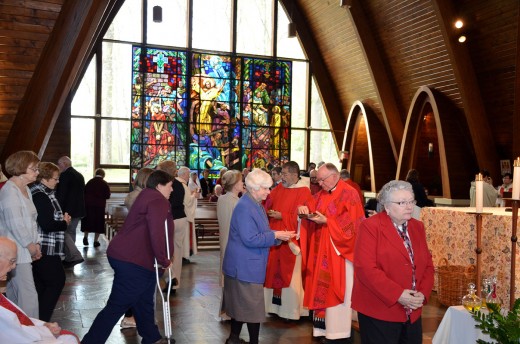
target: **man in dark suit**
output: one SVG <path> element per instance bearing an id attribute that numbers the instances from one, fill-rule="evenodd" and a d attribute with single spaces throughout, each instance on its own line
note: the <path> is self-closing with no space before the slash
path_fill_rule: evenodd
<path id="1" fill-rule="evenodd" d="M 59 182 L 57 187 L 56 196 L 64 213 L 67 212 L 72 217 L 65 233 L 65 243 L 64 248 L 65 256 L 64 265 L 67 267 L 73 266 L 84 261 L 82 256 L 75 244 L 77 227 L 80 221 L 86 215 L 84 195 L 85 185 L 84 176 L 71 166 L 71 158 L 64 156 L 57 161 L 61 172 Z"/>
<path id="2" fill-rule="evenodd" d="M 209 171 L 210 170 L 206 169 L 203 172 L 203 176 L 200 180 L 202 194 L 203 198 L 207 198 L 208 197 L 212 194 L 214 190 L 214 186 L 213 182 L 209 177 Z"/>

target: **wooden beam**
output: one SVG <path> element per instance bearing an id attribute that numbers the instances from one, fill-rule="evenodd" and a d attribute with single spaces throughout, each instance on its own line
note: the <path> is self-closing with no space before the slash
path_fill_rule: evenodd
<path id="1" fill-rule="evenodd" d="M 397 162 L 404 130 L 404 125 L 401 118 L 398 105 L 396 101 L 397 98 L 394 92 L 395 85 L 392 85 L 380 53 L 367 18 L 362 7 L 362 1 L 356 0 L 351 0 L 348 5 L 347 8 L 355 27 L 359 42 L 372 77 L 378 97 L 381 103 L 381 110 L 384 121 L 384 125 L 386 129 L 394 156 L 394 161 Z"/>
<path id="2" fill-rule="evenodd" d="M 339 151 L 343 137 L 346 120 L 346 113 L 339 100 L 339 96 L 336 90 L 336 86 L 333 82 L 332 76 L 324 62 L 323 57 L 315 40 L 314 35 L 307 24 L 308 20 L 302 12 L 298 4 L 297 0 L 279 0 L 287 11 L 290 20 L 296 25 L 297 33 L 306 55 L 310 62 L 312 74 L 316 80 L 317 86 L 319 91 L 326 111 L 328 115 L 334 139 Z"/>
<path id="3" fill-rule="evenodd" d="M 479 167 L 488 169 L 495 180 L 500 175 L 498 154 L 496 148 L 495 140 L 492 134 L 479 87 L 475 72 L 470 55 L 466 46 L 458 42 L 453 28 L 454 20 L 457 16 L 451 1 L 439 0 L 433 0 L 432 3 L 435 13 L 439 21 L 439 26 L 443 35 L 446 46 L 451 62 L 460 92 L 465 115 Z"/>
<path id="4" fill-rule="evenodd" d="M 0 161 L 4 161 L 13 152 L 23 149 L 33 150 L 41 157 L 46 148 L 48 140 L 70 90 L 80 71 L 84 69 L 89 55 L 100 37 L 102 30 L 111 14 L 120 7 L 124 0 L 84 0 L 80 1 L 65 1 L 55 26 L 44 49 L 35 71 L 26 91 L 25 96 L 9 134 L 1 156 Z"/>

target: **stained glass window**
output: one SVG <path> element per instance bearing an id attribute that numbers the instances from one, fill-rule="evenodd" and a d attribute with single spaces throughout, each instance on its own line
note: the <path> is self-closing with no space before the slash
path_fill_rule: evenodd
<path id="1" fill-rule="evenodd" d="M 225 55 L 218 55 L 148 48 L 133 46 L 131 165 L 133 171 L 148 166 L 154 167 L 163 160 L 172 160 L 193 170 L 209 169 L 215 174 L 224 166 L 237 169 L 245 167 L 261 167 L 272 168 L 289 160 L 289 136 L 291 105 L 291 62 Z M 189 57 L 190 71 L 186 71 Z"/>
<path id="2" fill-rule="evenodd" d="M 143 167 L 154 167 L 163 160 L 170 160 L 184 162 L 186 158 L 186 117 L 187 113 L 186 76 L 186 53 L 178 51 L 133 47 L 132 109 L 131 142 L 131 169 L 139 169 Z"/>

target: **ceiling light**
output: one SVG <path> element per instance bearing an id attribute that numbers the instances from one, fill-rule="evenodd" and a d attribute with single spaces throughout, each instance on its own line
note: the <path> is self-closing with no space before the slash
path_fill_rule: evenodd
<path id="1" fill-rule="evenodd" d="M 464 35 L 460 35 L 462 36 L 459 36 L 458 40 L 460 43 L 464 43 L 466 40 L 466 36 Z"/>
<path id="2" fill-rule="evenodd" d="M 454 24 L 457 29 L 459 29 L 463 27 L 464 25 L 463 21 L 459 19 L 459 20 L 456 21 L 455 24 Z"/>

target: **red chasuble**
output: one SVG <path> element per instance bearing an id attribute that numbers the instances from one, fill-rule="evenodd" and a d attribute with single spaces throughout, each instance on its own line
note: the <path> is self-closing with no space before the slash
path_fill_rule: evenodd
<path id="1" fill-rule="evenodd" d="M 345 286 L 345 258 L 353 262 L 354 256 L 354 249 L 357 230 L 361 222 L 365 217 L 363 208 L 356 190 L 340 180 L 335 188 L 331 193 L 323 190 L 313 196 L 316 203 L 315 208 L 310 208 L 311 212 L 317 211 L 327 216 L 327 224 L 319 225 L 309 220 L 302 220 L 300 244 L 302 248 L 302 258 L 305 294 L 304 299 L 304 305 L 310 309 L 323 309 L 335 306 L 344 302 Z"/>
<path id="2" fill-rule="evenodd" d="M 265 203 L 266 210 L 273 210 L 281 212 L 282 216 L 281 220 L 269 218 L 270 226 L 271 230 L 278 230 L 297 231 L 297 206 L 306 205 L 313 202 L 313 198 L 308 187 L 297 183 L 295 186 L 287 188 L 280 184 L 274 188 Z M 267 265 L 266 278 L 264 286 L 275 290 L 289 287 L 291 281 L 295 263 L 296 256 L 291 250 L 287 242 L 284 242 L 280 245 L 271 247 Z M 295 244 L 299 246 L 297 239 L 292 239 Z"/>

